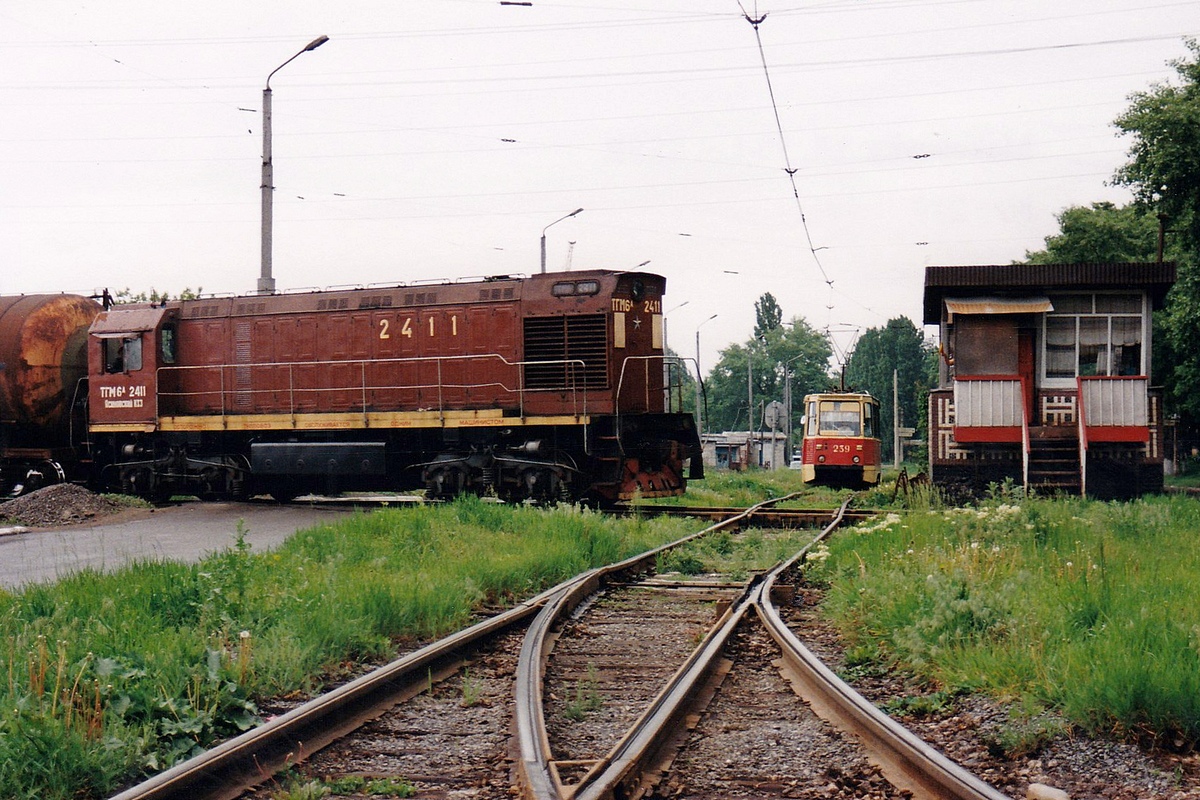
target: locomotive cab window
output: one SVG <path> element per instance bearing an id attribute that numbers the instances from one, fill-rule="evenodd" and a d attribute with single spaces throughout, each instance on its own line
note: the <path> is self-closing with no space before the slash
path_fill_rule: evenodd
<path id="1" fill-rule="evenodd" d="M 160 353 L 160 360 L 162 364 L 174 364 L 176 360 L 176 330 L 174 325 L 164 326 L 161 332 Z"/>
<path id="2" fill-rule="evenodd" d="M 141 335 L 133 337 L 122 338 L 114 337 L 103 339 L 105 371 L 110 374 L 137 371 L 142 368 L 142 344 Z"/>

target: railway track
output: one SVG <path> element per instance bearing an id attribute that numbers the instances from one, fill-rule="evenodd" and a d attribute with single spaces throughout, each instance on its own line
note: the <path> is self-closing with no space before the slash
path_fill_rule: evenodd
<path id="1" fill-rule="evenodd" d="M 829 673 L 799 643 L 776 611 L 773 598 L 790 596 L 782 577 L 803 561 L 809 547 L 829 535 L 845 518 L 844 506 L 794 558 L 744 582 L 718 578 L 696 581 L 664 581 L 653 574 L 661 554 L 719 530 L 736 529 L 767 509 L 769 502 L 722 520 L 687 538 L 612 566 L 582 574 L 506 612 L 402 658 L 123 793 L 113 800 L 180 798 L 237 798 L 254 785 L 268 784 L 256 797 L 267 797 L 281 770 L 307 759 L 308 774 L 368 777 L 400 774 L 462 797 L 509 797 L 514 784 L 528 799 L 664 797 L 688 794 L 688 758 L 705 759 L 703 747 L 688 739 L 715 717 L 704 709 L 718 696 L 734 695 L 735 679 L 724 685 L 731 668 L 739 678 L 757 669 L 774 675 L 777 687 L 762 695 L 765 707 L 791 714 L 807 713 L 773 667 L 765 670 L 763 660 L 778 662 L 783 676 L 825 719 L 862 741 L 843 771 L 857 776 L 848 783 L 881 787 L 877 794 L 821 795 L 899 797 L 907 790 L 919 797 L 993 799 L 1004 797 L 908 735 Z M 747 779 L 743 774 L 729 786 L 688 796 L 736 796 Z M 730 652 L 756 653 L 747 667 L 730 663 Z M 871 764 L 882 764 L 892 790 Z"/>

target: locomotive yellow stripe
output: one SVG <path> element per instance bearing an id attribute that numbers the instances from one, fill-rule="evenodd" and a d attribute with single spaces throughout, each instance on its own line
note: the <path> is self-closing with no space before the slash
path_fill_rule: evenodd
<path id="1" fill-rule="evenodd" d="M 156 430 L 175 432 L 295 430 L 342 430 L 541 426 L 548 425 L 584 425 L 590 423 L 590 416 L 556 415 L 544 416 L 507 417 L 498 409 L 476 411 L 375 412 L 361 413 L 220 415 L 206 416 L 173 416 L 160 418 L 157 428 L 154 424 L 93 424 L 89 429 L 94 433 L 152 432 Z"/>

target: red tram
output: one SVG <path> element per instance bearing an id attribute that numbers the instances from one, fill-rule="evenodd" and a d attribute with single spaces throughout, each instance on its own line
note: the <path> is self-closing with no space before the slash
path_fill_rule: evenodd
<path id="1" fill-rule="evenodd" d="M 832 392 L 808 395 L 804 399 L 803 434 L 801 447 L 802 461 L 801 471 L 803 482 L 811 484 L 857 488 L 869 487 L 879 484 L 881 469 L 881 444 L 878 433 L 879 402 L 869 394 L 852 392 Z"/>
<path id="2" fill-rule="evenodd" d="M 598 270 L 380 288 L 188 300 L 97 309 L 86 335 L 86 425 L 72 427 L 71 455 L 45 453 L 71 478 L 152 498 L 180 494 L 231 498 L 264 491 L 284 500 L 309 491 L 425 489 L 433 498 L 492 491 L 507 501 L 585 499 L 600 502 L 679 494 L 703 469 L 693 417 L 676 410 L 680 391 L 665 380 L 662 304 L 665 279 L 658 275 Z M 19 482 L 0 454 L 0 478 L 9 491 Z"/>

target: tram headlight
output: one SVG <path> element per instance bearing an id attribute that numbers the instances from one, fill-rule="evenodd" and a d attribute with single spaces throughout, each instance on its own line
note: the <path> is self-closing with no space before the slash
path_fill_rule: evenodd
<path id="1" fill-rule="evenodd" d="M 826 456 L 822 454 L 818 456 L 818 462 L 823 463 L 825 462 L 826 458 Z"/>
<path id="2" fill-rule="evenodd" d="M 859 464 L 860 462 L 860 457 L 856 455 L 852 459 L 854 464 Z"/>

